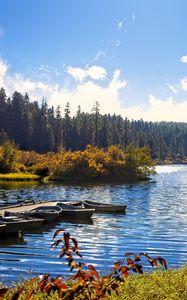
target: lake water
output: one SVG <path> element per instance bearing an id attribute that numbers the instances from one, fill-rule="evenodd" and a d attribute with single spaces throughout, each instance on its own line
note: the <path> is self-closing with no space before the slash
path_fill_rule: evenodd
<path id="1" fill-rule="evenodd" d="M 187 262 L 187 166 L 181 165 L 157 166 L 157 175 L 153 176 L 152 181 L 137 184 L 109 185 L 83 185 L 41 184 L 14 184 L 16 185 L 4 184 L 0 184 L 0 205 L 30 199 L 40 200 L 44 199 L 57 200 L 62 199 L 66 200 L 95 199 L 108 203 L 123 203 L 129 205 L 125 214 L 94 214 L 92 221 L 85 223 L 62 222 L 63 220 L 49 226 L 43 226 L 39 231 L 24 233 L 23 238 L 8 238 L 0 241 L 0 281 L 3 282 L 15 281 L 42 273 L 46 273 L 50 272 L 53 276 L 60 274 L 67 275 L 69 270 L 63 258 L 59 258 L 60 246 L 54 249 L 50 248 L 53 234 L 58 228 L 63 228 L 79 241 L 84 262 L 93 264 L 99 270 L 104 273 L 109 269 L 114 261 L 123 260 L 124 252 L 147 252 L 152 256 L 162 256 L 167 260 L 170 267 L 177 268 L 183 265 Z"/>

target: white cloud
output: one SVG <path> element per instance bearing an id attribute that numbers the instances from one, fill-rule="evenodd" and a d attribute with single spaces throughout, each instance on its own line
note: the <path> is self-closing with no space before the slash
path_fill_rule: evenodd
<path id="1" fill-rule="evenodd" d="M 181 62 L 183 63 L 187 63 L 187 55 L 185 55 L 181 57 Z"/>
<path id="2" fill-rule="evenodd" d="M 0 60 L 0 76 L 4 76 L 6 74 L 8 67 L 6 63 L 1 59 Z"/>
<path id="3" fill-rule="evenodd" d="M 187 91 L 187 77 L 186 77 L 182 79 L 181 80 L 181 86 L 184 91 Z"/>
<path id="4" fill-rule="evenodd" d="M 82 69 L 83 68 L 74 68 L 69 66 L 68 68 L 67 66 L 67 71 L 75 80 L 79 80 L 81 81 L 87 77 L 87 71 Z"/>
<path id="5" fill-rule="evenodd" d="M 132 16 L 132 20 L 135 21 L 136 17 L 135 13 L 133 11 L 131 18 Z"/>
<path id="6" fill-rule="evenodd" d="M 87 77 L 91 77 L 93 79 L 98 80 L 102 80 L 106 78 L 107 74 L 107 73 L 105 69 L 99 66 L 95 65 L 94 65 L 89 68 L 84 69 L 80 68 L 67 67 L 67 72 L 76 80 L 77 80 L 81 81 Z"/>
<path id="7" fill-rule="evenodd" d="M 123 43 L 119 40 L 115 42 L 115 46 L 118 47 Z"/>
<path id="8" fill-rule="evenodd" d="M 0 87 L 4 87 L 5 85 L 4 79 L 5 79 L 8 68 L 8 66 L 1 58 L 0 61 Z"/>
<path id="9" fill-rule="evenodd" d="M 101 113 L 114 113 L 119 114 L 130 119 L 141 119 L 151 121 L 166 121 L 187 122 L 187 100 L 180 103 L 176 102 L 172 97 L 165 99 L 160 99 L 152 95 L 148 95 L 148 101 L 144 104 L 127 107 L 124 102 L 121 102 L 120 93 L 127 85 L 126 81 L 121 79 L 121 73 L 119 69 L 115 71 L 110 80 L 110 75 L 101 67 L 93 65 L 92 67 L 84 69 L 68 67 L 74 77 L 75 75 L 74 70 L 81 69 L 83 73 L 82 77 L 76 74 L 80 78 L 84 78 L 84 81 L 76 81 L 74 86 L 68 85 L 68 89 L 64 84 L 61 88 L 58 84 L 49 85 L 42 81 L 37 81 L 27 78 L 20 74 L 10 74 L 10 68 L 4 60 L 0 59 L 0 87 L 3 86 L 6 90 L 9 97 L 16 90 L 22 93 L 28 92 L 31 100 L 40 100 L 43 96 L 47 99 L 49 106 L 55 106 L 60 105 L 63 110 L 67 102 L 70 102 L 72 115 L 76 113 L 79 104 L 84 112 L 90 112 L 95 101 L 99 102 L 101 106 Z M 95 81 L 95 79 L 103 79 L 107 76 L 108 85 L 103 86 L 99 81 Z M 187 91 L 187 78 L 183 78 L 181 82 L 183 90 Z M 175 93 L 176 89 L 172 85 L 168 86 Z"/>
<path id="10" fill-rule="evenodd" d="M 122 30 L 122 29 L 124 25 L 124 20 L 122 20 L 118 22 L 118 30 Z"/>
<path id="11" fill-rule="evenodd" d="M 106 78 L 107 74 L 106 70 L 104 68 L 94 65 L 93 66 L 89 68 L 87 72 L 90 77 L 97 80 L 102 80 Z"/>
<path id="12" fill-rule="evenodd" d="M 168 85 L 167 85 L 170 90 L 175 94 L 179 93 L 178 92 L 176 88 L 172 85 L 168 83 Z"/>
<path id="13" fill-rule="evenodd" d="M 142 118 L 143 120 L 152 121 L 170 121 L 183 122 L 187 122 L 187 113 L 186 115 L 187 107 L 187 100 L 182 102 L 183 103 L 175 103 L 172 97 L 170 97 L 165 100 L 159 99 L 153 96 L 154 95 L 149 95 L 148 98 L 148 104 L 147 106 L 143 105 L 136 106 L 129 108 L 125 109 L 126 115 L 127 113 L 128 118 L 138 119 Z"/>
<path id="14" fill-rule="evenodd" d="M 64 89 L 60 89 L 56 91 L 50 95 L 48 103 L 55 106 L 60 105 L 61 107 L 65 105 L 67 101 L 71 104 L 71 109 L 73 115 L 76 111 L 79 104 L 83 111 L 90 112 L 94 102 L 97 101 L 101 104 L 101 113 L 116 113 L 120 114 L 123 109 L 119 101 L 119 97 L 120 89 L 124 88 L 127 84 L 126 81 L 120 79 L 120 71 L 116 70 L 112 78 L 107 87 L 103 87 L 100 85 L 90 80 L 83 83 L 79 83 L 74 90 Z"/>

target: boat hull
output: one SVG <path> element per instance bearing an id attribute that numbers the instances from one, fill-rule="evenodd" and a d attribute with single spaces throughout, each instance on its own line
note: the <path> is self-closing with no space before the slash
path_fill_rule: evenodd
<path id="1" fill-rule="evenodd" d="M 96 212 L 103 212 L 116 213 L 120 213 L 125 212 L 125 211 L 127 207 L 127 205 L 116 205 L 108 204 L 104 204 L 97 202 L 91 201 L 85 200 L 87 201 L 83 201 L 83 204 L 85 208 L 94 208 Z"/>
<path id="2" fill-rule="evenodd" d="M 19 218 L 7 217 L 1 217 L 0 221 L 2 221 L 6 226 L 3 232 L 3 233 L 8 234 L 12 234 L 24 231 L 27 227 L 28 225 L 28 221 L 24 219 Z"/>
<path id="3" fill-rule="evenodd" d="M 62 202 L 58 202 L 57 205 L 61 207 L 62 211 L 60 214 L 61 217 L 64 218 L 73 218 L 86 219 L 91 218 L 94 213 L 95 213 L 95 209 L 91 208 L 92 209 L 80 208 L 74 207 L 73 205 Z"/>

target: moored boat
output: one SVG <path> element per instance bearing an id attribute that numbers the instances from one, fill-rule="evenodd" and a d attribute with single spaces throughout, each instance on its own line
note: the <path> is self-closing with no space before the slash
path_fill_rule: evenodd
<path id="1" fill-rule="evenodd" d="M 28 221 L 22 218 L 20 218 L 12 216 L 0 216 L 0 224 L 2 224 L 6 225 L 3 231 L 4 234 L 12 234 L 24 231 L 26 228 L 28 224 Z"/>
<path id="2" fill-rule="evenodd" d="M 94 213 L 95 213 L 95 209 L 91 208 L 87 209 L 88 208 L 78 208 L 70 204 L 68 204 L 64 202 L 58 202 L 57 205 L 58 207 L 59 205 L 62 210 L 61 215 L 61 217 L 68 218 L 73 218 L 86 219 L 91 218 Z"/>
<path id="3" fill-rule="evenodd" d="M 44 221 L 45 223 L 52 222 L 58 219 L 62 211 L 62 209 L 58 206 L 39 206 L 39 207 L 26 211 L 24 211 L 24 215 L 26 216 L 30 216 L 39 218 L 44 219 Z"/>
<path id="4" fill-rule="evenodd" d="M 2 222 L 0 222 L 0 235 L 4 233 L 6 228 L 6 224 Z"/>
<path id="5" fill-rule="evenodd" d="M 17 213 L 6 211 L 4 213 L 5 218 L 6 217 L 13 217 L 15 221 L 17 219 L 15 218 L 26 220 L 27 222 L 24 227 L 24 230 L 36 229 L 40 228 L 43 224 L 44 223 L 44 219 L 40 218 L 39 218 L 28 216 L 23 213 Z"/>
<path id="6" fill-rule="evenodd" d="M 83 200 L 82 202 L 85 208 L 94 208 L 96 212 L 111 212 L 115 213 L 120 212 L 125 212 L 125 211 L 127 207 L 127 205 L 119 205 L 109 204 L 93 201 L 87 200 Z"/>

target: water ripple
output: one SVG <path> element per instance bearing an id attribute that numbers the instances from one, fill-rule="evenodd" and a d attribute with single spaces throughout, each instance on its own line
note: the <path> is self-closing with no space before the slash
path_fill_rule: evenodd
<path id="1" fill-rule="evenodd" d="M 53 235 L 56 230 L 62 227 L 76 237 L 79 243 L 84 262 L 93 264 L 99 270 L 105 273 L 111 267 L 113 262 L 117 260 L 124 260 L 124 252 L 140 252 L 145 251 L 153 256 L 157 255 L 162 256 L 167 259 L 170 267 L 179 267 L 187 262 L 187 166 L 157 166 L 158 174 L 149 182 L 142 182 L 138 184 L 108 185 L 77 185 L 77 186 L 54 184 L 18 184 L 14 185 L 4 184 L 0 187 L 0 205 L 3 205 L 25 200 L 41 200 L 45 199 L 54 200 L 62 199 L 66 200 L 95 199 L 108 203 L 124 203 L 128 205 L 126 214 L 94 214 L 93 220 L 88 224 L 78 224 L 71 222 L 65 222 L 61 221 L 51 226 L 46 226 L 37 231 L 25 233 L 22 238 L 0 240 L 0 281 L 7 282 L 13 280 L 32 276 L 41 273 L 49 272 L 54 276 L 61 274 L 66 276 L 69 274 L 69 270 L 64 259 L 59 258 L 60 246 L 56 248 L 52 249 L 50 247 Z"/>

